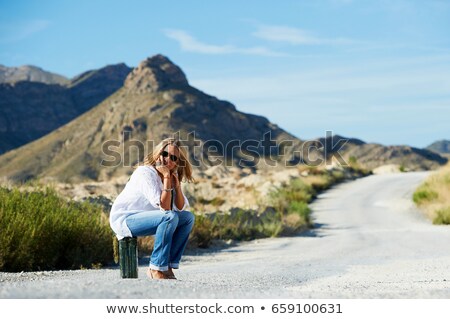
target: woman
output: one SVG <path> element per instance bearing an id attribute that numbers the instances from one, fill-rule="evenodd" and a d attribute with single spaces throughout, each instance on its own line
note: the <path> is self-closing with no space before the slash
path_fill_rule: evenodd
<path id="1" fill-rule="evenodd" d="M 192 168 L 183 149 L 177 140 L 170 138 L 162 141 L 144 160 L 143 165 L 137 166 L 123 190 L 117 197 L 112 206 L 110 216 L 110 223 L 119 240 L 125 237 L 155 235 L 154 249 L 151 256 L 149 268 L 146 273 L 150 278 L 159 279 L 176 279 L 172 269 L 178 269 L 180 260 L 186 246 L 189 236 L 194 224 L 194 215 L 185 209 L 190 205 L 180 186 L 181 180 L 193 181 L 192 174 Z"/>

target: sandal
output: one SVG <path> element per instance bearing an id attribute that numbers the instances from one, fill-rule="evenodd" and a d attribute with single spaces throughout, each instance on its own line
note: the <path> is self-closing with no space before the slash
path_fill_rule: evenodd
<path id="1" fill-rule="evenodd" d="M 152 279 L 173 279 L 171 278 L 163 272 L 161 271 L 155 270 L 148 268 L 147 271 L 147 276 Z"/>
<path id="2" fill-rule="evenodd" d="M 169 267 L 169 270 L 164 272 L 164 273 L 169 279 L 173 279 L 175 280 L 177 279 L 174 274 L 172 268 Z"/>

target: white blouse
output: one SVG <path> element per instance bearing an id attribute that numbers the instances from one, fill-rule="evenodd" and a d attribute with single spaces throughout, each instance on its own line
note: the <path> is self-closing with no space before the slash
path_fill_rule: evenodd
<path id="1" fill-rule="evenodd" d="M 162 182 L 156 170 L 153 166 L 144 165 L 137 167 L 131 176 L 125 187 L 115 200 L 110 211 L 110 223 L 111 227 L 116 234 L 119 240 L 125 237 L 131 237 L 132 235 L 125 221 L 127 217 L 133 214 L 144 211 L 159 210 L 166 211 L 160 205 L 161 194 L 164 187 Z M 184 205 L 180 210 L 174 202 L 173 210 L 178 211 L 185 210 L 189 205 L 188 200 L 183 193 L 184 201 Z"/>

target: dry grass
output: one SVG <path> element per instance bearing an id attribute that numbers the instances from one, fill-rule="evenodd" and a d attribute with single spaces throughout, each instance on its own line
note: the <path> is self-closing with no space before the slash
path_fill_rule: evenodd
<path id="1" fill-rule="evenodd" d="M 324 189 L 328 187 L 329 186 L 329 182 L 327 178 L 322 175 L 312 175 L 303 178 L 304 182 L 316 189 Z"/>
<path id="2" fill-rule="evenodd" d="M 436 224 L 450 224 L 450 163 L 449 163 L 427 179 L 424 183 L 417 188 L 413 196 L 414 201 L 426 214 Z"/>
<path id="3" fill-rule="evenodd" d="M 0 187 L 0 271 L 21 271 L 73 269 L 96 267 L 100 264 L 106 264 L 112 261 L 112 252 L 111 239 L 113 235 L 107 219 L 100 206 L 84 202 L 67 201 L 58 195 L 55 190 L 48 187 L 31 191 L 21 191 L 17 188 L 8 189 Z"/>

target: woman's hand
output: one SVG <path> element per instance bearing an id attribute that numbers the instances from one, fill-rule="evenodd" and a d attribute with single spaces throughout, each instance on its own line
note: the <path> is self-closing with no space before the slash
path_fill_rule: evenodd
<path id="1" fill-rule="evenodd" d="M 178 189 L 180 186 L 180 182 L 179 180 L 177 171 L 176 171 L 172 173 L 172 184 L 175 189 Z"/>
<path id="2" fill-rule="evenodd" d="M 166 165 L 164 158 L 161 155 L 159 161 L 156 162 L 155 165 L 156 170 L 164 176 L 162 177 L 170 177 L 171 173 L 169 169 Z"/>

